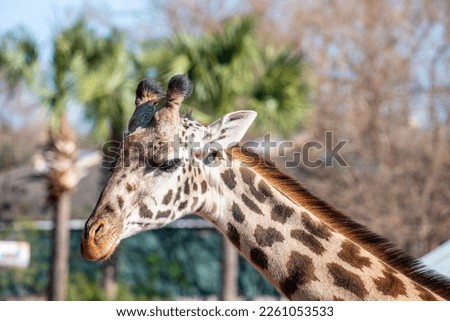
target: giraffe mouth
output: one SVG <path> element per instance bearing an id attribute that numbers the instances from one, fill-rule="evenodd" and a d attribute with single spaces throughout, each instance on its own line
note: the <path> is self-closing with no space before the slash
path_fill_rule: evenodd
<path id="1" fill-rule="evenodd" d="M 91 261 L 104 261 L 108 259 L 114 252 L 116 249 L 118 245 L 118 243 L 105 250 L 103 249 L 99 250 L 98 248 L 94 248 L 90 246 L 86 246 L 82 241 L 81 250 L 82 248 L 81 253 L 84 259 Z"/>
<path id="2" fill-rule="evenodd" d="M 81 239 L 81 254 L 84 259 L 91 261 L 103 261 L 109 258 L 114 252 L 118 246 L 120 242 L 120 237 L 117 237 L 118 233 L 117 229 L 111 229 L 107 235 L 105 235 L 98 239 L 94 237 L 84 237 L 85 233 L 83 230 L 83 235 Z"/>

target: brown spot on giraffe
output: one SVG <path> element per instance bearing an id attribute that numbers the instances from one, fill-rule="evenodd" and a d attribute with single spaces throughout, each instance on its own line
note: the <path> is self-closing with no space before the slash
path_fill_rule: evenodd
<path id="1" fill-rule="evenodd" d="M 302 230 L 296 229 L 295 229 L 291 231 L 291 237 L 299 241 L 313 252 L 318 255 L 322 255 L 325 250 L 325 249 L 321 243 L 312 235 Z"/>
<path id="2" fill-rule="evenodd" d="M 404 283 L 397 277 L 394 274 L 383 271 L 384 277 L 380 277 L 375 279 L 374 280 L 377 290 L 387 296 L 392 296 L 390 297 L 396 298 L 400 295 L 406 295 L 406 288 Z"/>
<path id="3" fill-rule="evenodd" d="M 262 203 L 265 202 L 266 198 L 266 196 L 255 188 L 254 186 L 250 186 L 250 191 L 255 198 L 256 199 L 260 202 Z"/>
<path id="4" fill-rule="evenodd" d="M 235 245 L 237 249 L 240 249 L 240 236 L 238 231 L 235 226 L 230 223 L 228 223 L 227 226 L 227 234 L 230 241 Z"/>
<path id="5" fill-rule="evenodd" d="M 255 213 L 263 215 L 261 214 L 263 214 L 261 210 L 256 203 L 247 196 L 248 195 L 242 194 L 241 196 L 242 200 L 244 203 L 249 209 Z"/>
<path id="6" fill-rule="evenodd" d="M 234 202 L 233 201 L 232 210 L 232 215 L 235 220 L 240 223 L 244 222 L 245 218 L 245 216 L 239 206 L 239 205 Z"/>
<path id="7" fill-rule="evenodd" d="M 260 268 L 263 269 L 267 269 L 268 267 L 268 258 L 267 256 L 262 249 L 258 248 L 255 247 L 250 250 L 250 258 L 252 262 Z"/>
<path id="8" fill-rule="evenodd" d="M 172 197 L 173 191 L 171 188 L 166 194 L 163 199 L 163 201 L 162 201 L 164 205 L 168 205 L 169 204 Z"/>
<path id="9" fill-rule="evenodd" d="M 336 263 L 328 263 L 327 266 L 329 272 L 334 280 L 334 284 L 337 286 L 347 290 L 351 292 L 362 299 L 369 294 L 365 287 L 363 282 L 360 277 L 356 274 L 352 272 L 347 270 L 340 265 Z"/>
<path id="10" fill-rule="evenodd" d="M 258 245 L 262 246 L 263 247 L 268 247 L 272 246 L 275 242 L 280 242 L 284 241 L 284 237 L 283 236 L 279 231 L 272 227 L 265 229 L 260 225 L 257 225 L 257 227 L 254 233 L 254 236 Z"/>
<path id="11" fill-rule="evenodd" d="M 188 203 L 187 199 L 186 201 L 181 202 L 178 207 L 178 211 L 180 211 L 186 208 L 186 207 Z"/>
<path id="12" fill-rule="evenodd" d="M 112 213 L 113 211 L 112 207 L 108 204 L 106 204 L 103 209 L 103 212 L 108 213 Z"/>
<path id="13" fill-rule="evenodd" d="M 194 209 L 197 204 L 198 202 L 198 197 L 193 197 L 192 209 L 193 207 Z"/>
<path id="14" fill-rule="evenodd" d="M 230 168 L 231 169 L 227 169 L 220 174 L 226 186 L 231 190 L 232 190 L 235 188 L 236 184 L 235 175 L 232 169 Z"/>
<path id="15" fill-rule="evenodd" d="M 188 179 L 186 179 L 184 186 L 184 193 L 187 195 L 189 195 L 190 191 L 190 188 Z"/>
<path id="16" fill-rule="evenodd" d="M 271 215 L 272 220 L 279 222 L 284 224 L 288 218 L 292 216 L 294 212 L 292 208 L 282 204 L 277 204 L 272 208 Z"/>
<path id="17" fill-rule="evenodd" d="M 252 171 L 249 169 L 244 167 L 240 167 L 241 176 L 244 183 L 248 185 L 249 188 L 251 193 L 255 198 L 259 202 L 264 202 L 266 199 L 266 195 L 260 191 L 255 187 L 255 180 L 256 174 Z"/>
<path id="18" fill-rule="evenodd" d="M 130 184 L 131 183 L 126 183 L 126 188 L 128 192 L 131 192 L 135 190 L 136 188 L 135 186 Z"/>
<path id="19" fill-rule="evenodd" d="M 314 222 L 311 218 L 306 212 L 302 212 L 301 214 L 303 219 L 303 223 L 305 227 L 309 232 L 317 237 L 327 240 L 331 237 L 331 233 L 329 229 L 325 224 L 317 222 Z"/>
<path id="20" fill-rule="evenodd" d="M 261 180 L 258 185 L 258 190 L 267 198 L 269 198 L 273 196 L 272 190 L 271 189 L 269 185 L 263 180 Z"/>
<path id="21" fill-rule="evenodd" d="M 162 218 L 166 218 L 170 216 L 171 211 L 169 210 L 165 210 L 167 211 L 158 211 L 156 217 L 156 219 Z"/>
<path id="22" fill-rule="evenodd" d="M 241 175 L 242 179 L 245 184 L 253 186 L 255 181 L 256 174 L 248 168 L 240 166 L 242 167 L 239 168 Z"/>
<path id="23" fill-rule="evenodd" d="M 182 186 L 178 187 L 176 197 L 175 195 L 174 203 L 176 203 L 179 199 L 180 201 L 181 193 L 181 187 Z"/>
<path id="24" fill-rule="evenodd" d="M 289 298 L 292 296 L 299 287 L 310 282 L 318 280 L 314 273 L 315 269 L 311 258 L 296 251 L 293 251 L 290 255 L 289 259 L 286 264 L 286 267 L 289 275 L 280 282 L 280 288 L 285 295 Z"/>
<path id="25" fill-rule="evenodd" d="M 196 182 L 194 182 L 193 185 L 193 190 L 196 191 L 198 190 L 198 186 Z"/>
<path id="26" fill-rule="evenodd" d="M 429 291 L 423 287 L 417 284 L 414 284 L 415 288 L 419 293 L 419 297 L 423 300 L 428 301 L 437 301 L 437 298 Z"/>
<path id="27" fill-rule="evenodd" d="M 395 274 L 396 272 L 395 270 L 388 265 L 384 263 L 382 263 L 382 265 L 385 270 L 388 274 Z"/>
<path id="28" fill-rule="evenodd" d="M 140 217 L 147 218 L 151 218 L 153 217 L 153 213 L 151 211 L 144 202 L 140 201 L 139 200 L 138 206 L 139 204 L 139 213 Z"/>
<path id="29" fill-rule="evenodd" d="M 124 203 L 124 201 L 122 197 L 120 196 L 119 195 L 117 199 L 120 210 L 121 208 L 122 210 Z"/>
<path id="30" fill-rule="evenodd" d="M 345 240 L 341 245 L 341 251 L 336 255 L 340 258 L 345 262 L 358 269 L 362 270 L 363 267 L 370 267 L 371 263 L 369 258 L 360 255 L 360 247 L 356 245 L 352 242 Z"/>
<path id="31" fill-rule="evenodd" d="M 204 179 L 201 183 L 201 190 L 202 194 L 206 193 L 207 189 L 207 184 L 205 180 Z"/>

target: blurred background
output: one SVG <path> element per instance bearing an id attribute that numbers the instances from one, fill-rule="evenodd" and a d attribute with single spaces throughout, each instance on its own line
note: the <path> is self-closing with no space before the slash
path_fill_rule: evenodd
<path id="1" fill-rule="evenodd" d="M 321 142 L 324 147 L 311 156 L 326 161 L 327 153 L 340 140 L 348 141 L 339 153 L 349 165 L 344 167 L 332 161 L 330 166 L 285 168 L 282 161 L 277 163 L 320 198 L 394 243 L 411 255 L 420 257 L 438 247 L 441 265 L 450 273 L 450 243 L 450 180 L 450 3 L 446 0 L 385 0 L 257 1 L 119 0 L 91 2 L 46 0 L 38 1 L 9 0 L 0 5 L 0 300 L 62 300 L 243 299 L 279 299 L 277 292 L 249 265 L 228 249 L 218 233 L 202 220 L 187 220 L 160 230 L 143 233 L 123 242 L 117 254 L 104 264 L 87 262 L 79 255 L 79 238 L 84 222 L 91 212 L 110 171 L 100 168 L 105 142 L 120 139 L 134 108 L 134 91 L 139 80 L 149 76 L 164 83 L 174 74 L 187 72 L 194 83 L 194 93 L 183 108 L 192 108 L 195 119 L 209 122 L 233 110 L 254 109 L 259 115 L 250 135 L 254 140 L 269 132 L 274 140 L 295 142 L 280 160 L 291 160 L 309 140 Z M 332 131 L 334 144 L 324 142 L 326 131 Z"/>

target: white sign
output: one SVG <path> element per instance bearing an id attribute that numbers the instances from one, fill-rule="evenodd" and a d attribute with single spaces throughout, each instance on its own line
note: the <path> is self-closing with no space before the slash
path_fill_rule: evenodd
<path id="1" fill-rule="evenodd" d="M 30 245 L 28 242 L 12 241 L 0 241 L 0 268 L 13 268 L 17 267 L 20 268 L 24 268 L 28 267 L 30 260 Z"/>

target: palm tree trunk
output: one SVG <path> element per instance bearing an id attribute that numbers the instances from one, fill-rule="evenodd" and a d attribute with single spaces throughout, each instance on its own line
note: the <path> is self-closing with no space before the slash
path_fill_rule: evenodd
<path id="1" fill-rule="evenodd" d="M 50 278 L 48 293 L 48 299 L 54 301 L 62 301 L 67 299 L 67 290 L 69 270 L 69 264 L 68 264 L 70 248 L 70 230 L 69 226 L 71 207 L 71 191 L 64 191 L 57 198 L 53 200 L 53 216 L 54 226 L 52 232 L 51 244 L 52 252 Z"/>
<path id="2" fill-rule="evenodd" d="M 70 235 L 70 229 L 69 224 L 71 212 L 71 194 L 79 179 L 76 168 L 77 151 L 76 142 L 76 135 L 70 127 L 65 116 L 62 116 L 59 122 L 59 126 L 49 130 L 49 137 L 45 154 L 49 170 L 47 174 L 48 186 L 48 199 L 53 211 L 53 228 L 51 240 L 51 263 L 48 290 L 48 299 L 60 301 L 67 299 L 67 292 L 69 269 Z"/>
<path id="3" fill-rule="evenodd" d="M 120 257 L 119 253 L 119 249 L 116 249 L 112 256 L 107 261 L 103 263 L 102 268 L 103 277 L 102 284 L 106 300 L 115 300 L 117 293 L 117 282 L 119 257 Z"/>

